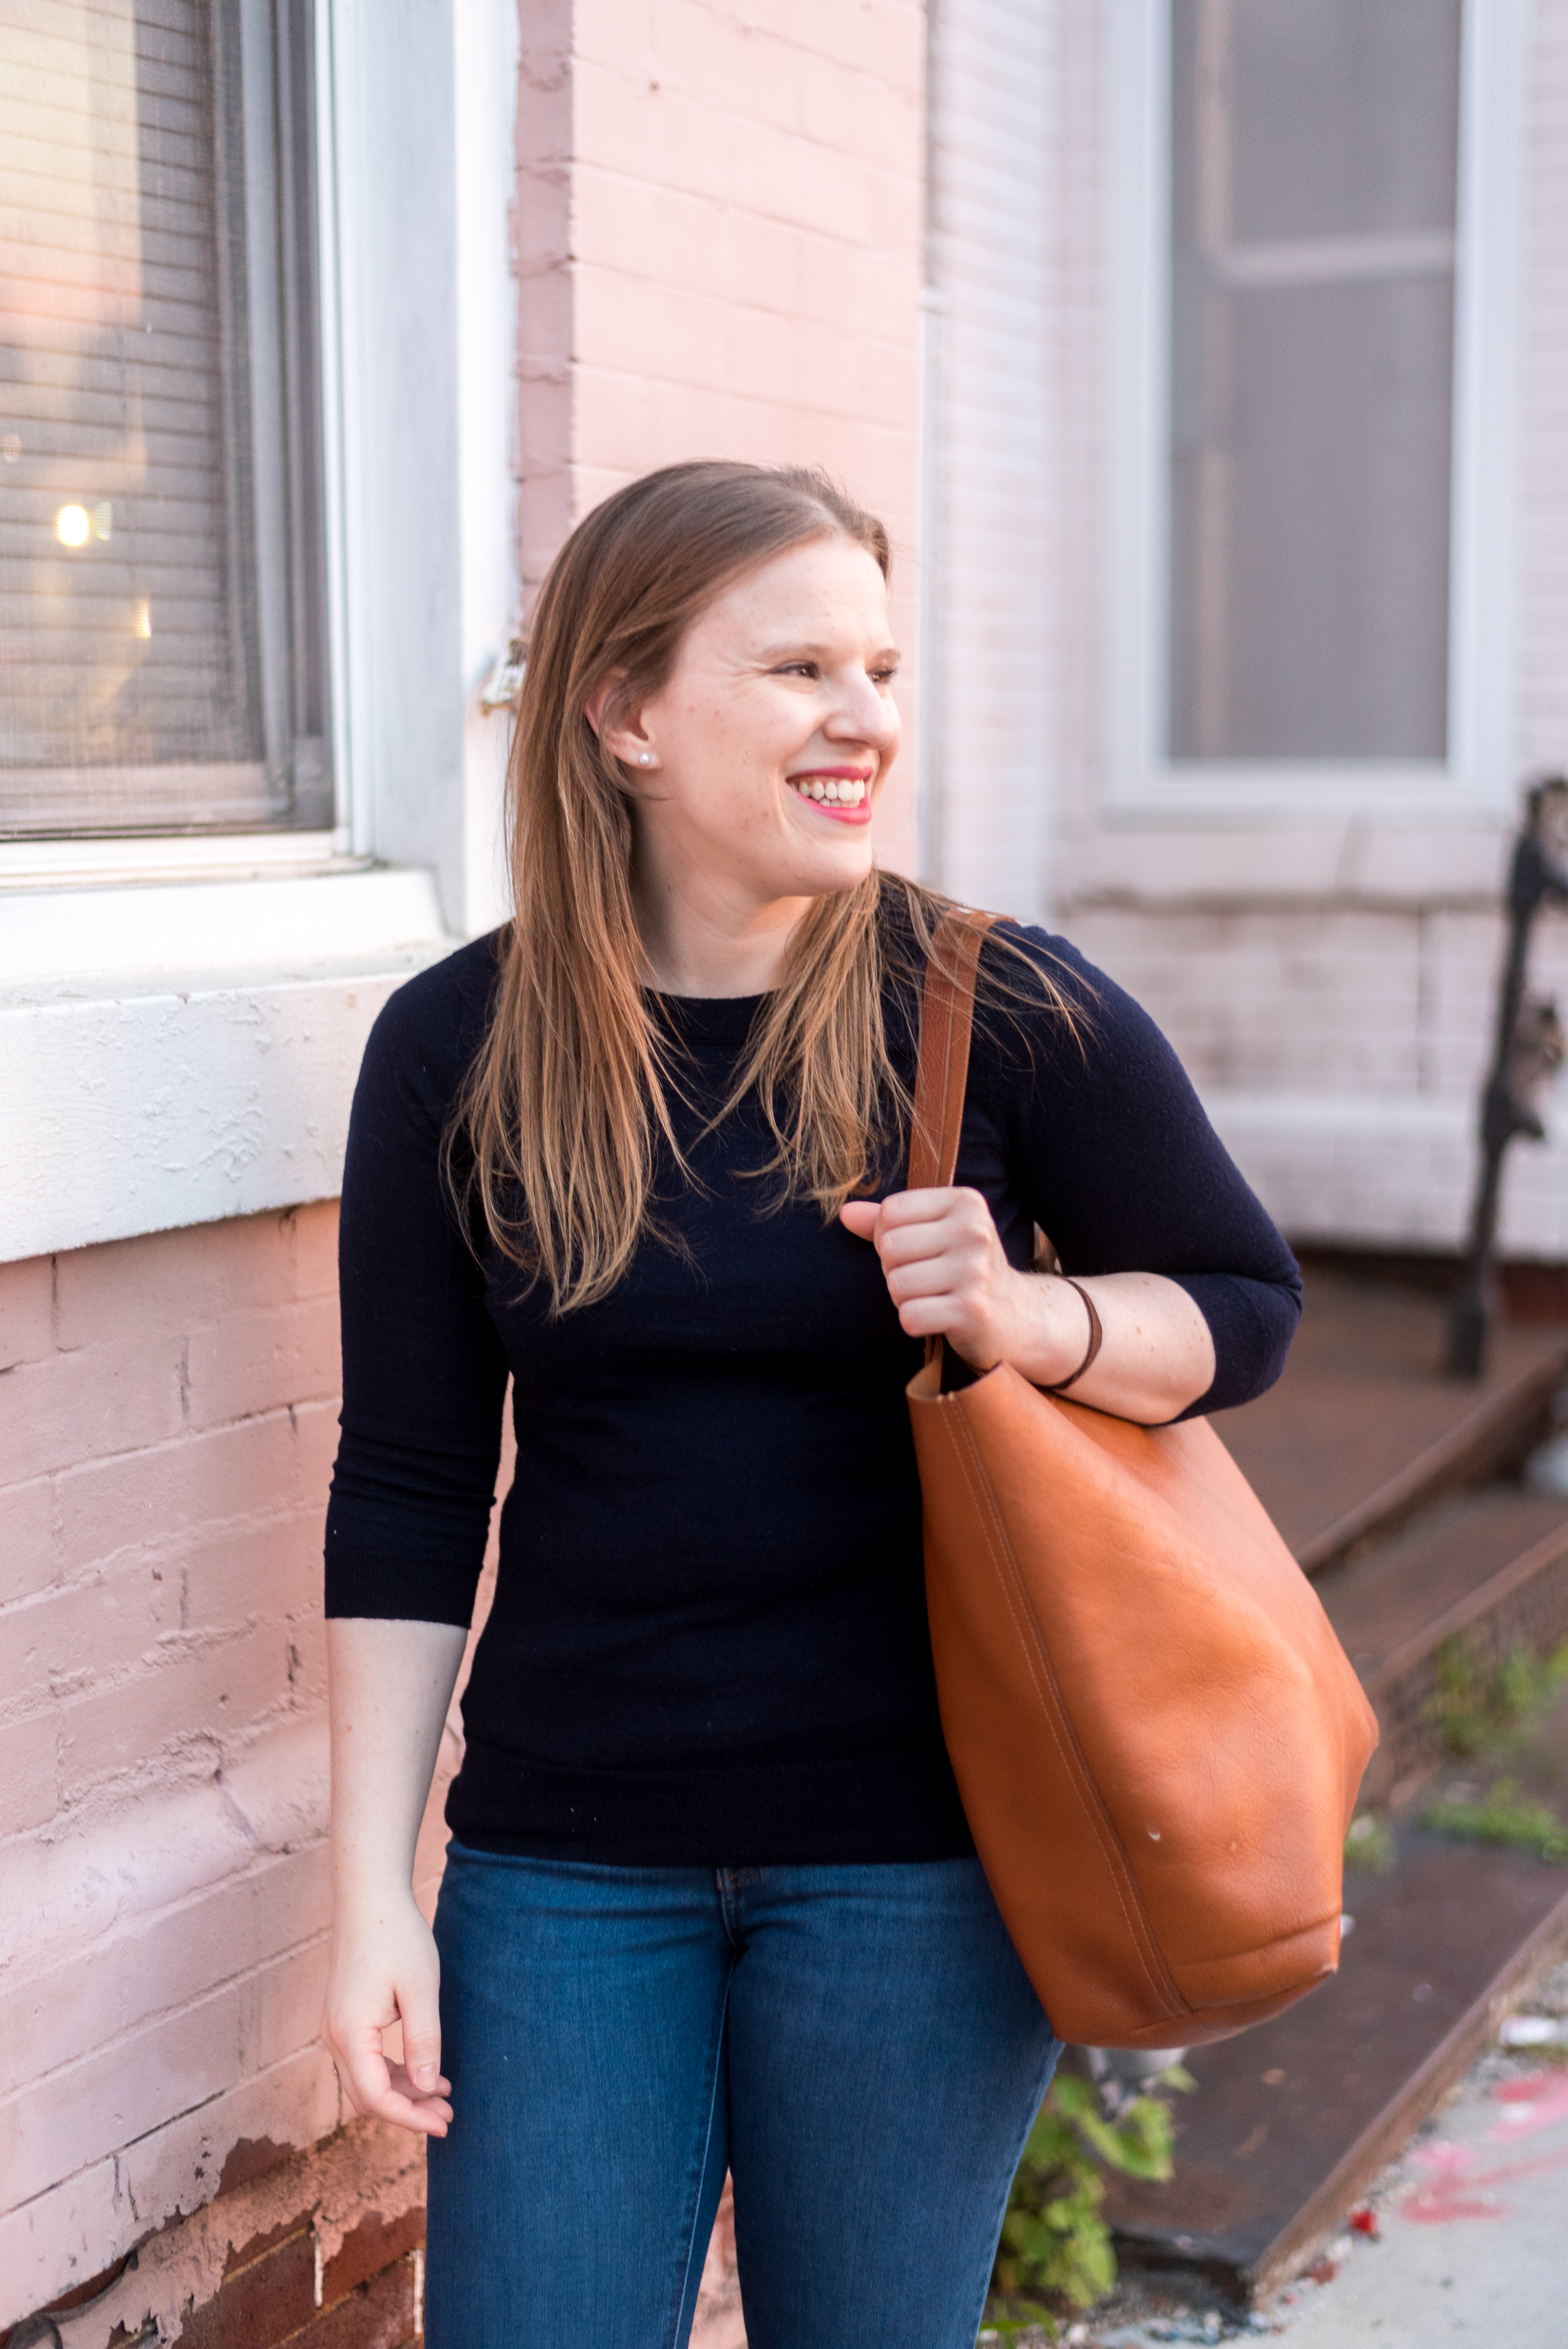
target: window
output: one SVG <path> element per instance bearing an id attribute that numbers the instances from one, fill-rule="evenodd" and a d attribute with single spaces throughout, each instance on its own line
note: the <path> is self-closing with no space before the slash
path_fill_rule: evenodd
<path id="1" fill-rule="evenodd" d="M 1460 43 L 1460 0 L 1175 0 L 1171 24 L 1169 750 L 1173 759 L 1443 760 L 1447 754 L 1451 439 Z"/>
<path id="2" fill-rule="evenodd" d="M 0 835 L 323 827 L 331 819 L 314 171 L 313 9 L 304 0 L 0 0 Z"/>
<path id="3" fill-rule="evenodd" d="M 1513 803 L 1516 380 L 1531 51 L 1530 0 L 1106 0 L 1109 453 L 1106 680 L 1107 804 L 1126 817 L 1325 825 L 1357 820 L 1471 819 Z"/>

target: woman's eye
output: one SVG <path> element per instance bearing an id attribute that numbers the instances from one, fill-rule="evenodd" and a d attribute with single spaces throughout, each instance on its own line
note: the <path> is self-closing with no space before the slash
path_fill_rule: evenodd
<path id="1" fill-rule="evenodd" d="M 808 661 L 781 664 L 776 674 L 799 675 L 812 678 L 818 675 L 818 664 Z"/>

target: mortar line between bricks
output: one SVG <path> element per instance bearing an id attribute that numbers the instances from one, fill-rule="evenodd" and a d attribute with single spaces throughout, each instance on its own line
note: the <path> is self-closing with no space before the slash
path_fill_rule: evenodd
<path id="1" fill-rule="evenodd" d="M 360 2282 L 318 2310 L 315 2310 L 306 2323 L 283 2338 L 276 2345 L 276 2349 L 291 2349 L 291 2344 L 305 2341 L 324 2323 L 325 2320 L 343 2308 L 356 2297 L 367 2298 L 381 2281 L 400 2268 L 411 2265 L 418 2254 L 414 2250 L 401 2254 L 374 2275 Z M 393 2349 L 412 2349 L 419 2335 L 411 2331 L 402 2334 Z"/>
<path id="2" fill-rule="evenodd" d="M 16 2215 L 104 2166 L 108 2161 L 119 2162 L 135 2150 L 173 2127 L 194 2118 L 206 2109 L 218 2104 L 242 2088 L 251 2089 L 290 2063 L 296 2061 L 300 2054 L 310 2052 L 308 2047 L 304 2050 L 295 2050 L 259 2071 L 230 2083 L 192 2105 L 160 2119 L 138 2136 L 81 2164 L 57 2179 L 50 2181 L 9 2208 L 5 2214 L 8 2217 Z M 306 2151 L 309 2147 L 294 2147 L 290 2151 Z M 192 2208 L 207 2208 L 209 2204 L 203 2203 Z M 176 2215 L 190 2216 L 187 2211 Z M 215 2196 L 209 2200 L 222 2199 Z"/>
<path id="3" fill-rule="evenodd" d="M 59 1478 L 89 1472 L 133 1458 L 156 1459 L 161 1455 L 184 1450 L 238 1426 L 253 1427 L 287 1419 L 291 1409 L 342 1401 L 336 1389 L 322 1394 L 298 1397 L 294 1402 L 216 1422 L 205 1427 L 183 1427 L 150 1444 L 135 1444 L 98 1454 L 85 1461 L 67 1461 L 20 1482 L 34 1483 L 46 1476 Z"/>
<path id="4" fill-rule="evenodd" d="M 300 2214 L 296 2222 L 283 2222 L 288 2230 L 250 2258 L 243 2260 L 236 2266 L 226 2268 L 219 2289 L 220 2292 L 273 2256 L 315 2230 L 315 2207 Z M 231 2257 L 235 2247 L 231 2243 Z M 228 2199 L 221 2196 L 214 2200 Z"/>
<path id="5" fill-rule="evenodd" d="M 33 2076 L 0 2097 L 0 2111 L 26 2095 L 68 2083 L 71 2075 L 88 2070 L 132 2041 L 183 2016 L 198 2019 L 204 2011 L 272 1971 L 277 1970 L 327 1940 L 331 1928 L 325 1927 L 305 1940 L 291 1945 L 273 1958 L 260 1961 L 203 1991 L 199 1996 L 181 2001 L 149 2015 L 79 2056 L 73 2057 Z M 261 2075 L 243 2074 L 229 2085 L 235 2086 Z M 294 2055 L 320 2043 L 313 2036 Z"/>
<path id="6" fill-rule="evenodd" d="M 230 1870 L 160 1906 L 140 1913 L 133 1930 L 137 1932 L 155 1930 L 178 1920 L 182 1913 L 222 1893 L 236 1891 L 260 1879 L 282 1862 L 326 1848 L 329 1836 L 325 1826 L 312 1837 L 284 1846 L 269 1847 L 236 1869 Z M 98 1935 L 74 1953 L 80 1959 L 90 1961 L 95 1954 L 113 1947 L 117 1937 L 111 1931 Z M 306 1948 L 330 1931 L 328 1926 L 286 1947 L 291 1951 Z M 44 1979 L 16 1974 L 13 1964 L 12 1982 L 25 1984 L 30 1979 Z M 262 1959 L 257 1966 L 272 1962 Z"/>
<path id="7" fill-rule="evenodd" d="M 88 1804 L 100 1802 L 109 1787 L 119 1783 L 122 1774 L 108 1774 L 85 1785 L 47 1820 L 17 1829 L 0 1840 L 0 1862 L 17 1850 L 35 1845 L 42 1835 L 53 1839 L 75 1824 L 76 1815 Z M 217 1767 L 184 1776 L 176 1783 L 173 1792 L 193 1791 L 211 1783 L 227 1764 L 221 1759 Z M 320 1718 L 318 1710 L 302 1705 L 271 1724 L 271 1728 L 295 1727 Z M 149 1782 L 139 1781 L 122 1807 L 129 1807 L 148 1787 Z M 325 1828 L 294 1847 L 303 1848 L 326 1839 Z M 215 1741 L 211 1733 L 201 1733 L 195 1742 L 209 1749 Z M 233 1759 L 239 1763 L 251 1750 L 250 1744 L 238 1745 Z M 168 1781 L 153 1781 L 160 1789 L 167 1788 Z"/>
<path id="8" fill-rule="evenodd" d="M 40 1703 L 19 1701 L 16 1709 L 0 1708 L 0 1730 L 49 1718 L 65 1724 L 74 1705 L 119 1695 L 142 1680 L 152 1682 L 158 1674 L 177 1669 L 185 1659 L 220 1653 L 268 1630 L 282 1629 L 290 1618 L 260 1616 L 232 1627 L 212 1626 L 162 1633 L 139 1654 L 119 1669 L 106 1670 L 88 1684 L 68 1694 L 48 1692 Z"/>
<path id="9" fill-rule="evenodd" d="M 110 1571 L 130 1573 L 141 1566 L 178 1564 L 188 1550 L 225 1536 L 283 1530 L 294 1519 L 320 1519 L 324 1512 L 315 1502 L 202 1521 L 185 1535 L 160 1546 L 151 1541 L 140 1546 L 127 1545 L 81 1567 L 66 1578 L 0 1603 L 0 1624 L 25 1609 L 91 1587 Z M 0 1493 L 25 1487 L 0 1487 Z M 32 1482 L 49 1482 L 48 1476 Z"/>

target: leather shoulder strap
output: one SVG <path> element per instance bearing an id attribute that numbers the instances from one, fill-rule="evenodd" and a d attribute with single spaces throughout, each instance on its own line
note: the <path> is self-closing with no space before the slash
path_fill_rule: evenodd
<path id="1" fill-rule="evenodd" d="M 911 1189 L 950 1185 L 956 1162 L 968 1070 L 978 957 L 985 936 L 1001 916 L 955 907 L 943 916 L 936 928 L 923 981 L 908 1184 Z"/>

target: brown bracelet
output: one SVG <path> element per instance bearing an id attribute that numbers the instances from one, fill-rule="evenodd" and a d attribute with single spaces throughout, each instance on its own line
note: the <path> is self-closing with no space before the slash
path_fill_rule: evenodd
<path id="1" fill-rule="evenodd" d="M 1052 1276 L 1062 1279 L 1078 1294 L 1084 1304 L 1088 1317 L 1089 1335 L 1087 1350 L 1077 1369 L 1066 1379 L 1041 1391 L 1047 1393 L 1060 1395 L 1078 1383 L 1092 1366 L 1100 1350 L 1103 1338 L 1102 1324 L 1093 1301 L 1085 1288 L 1077 1280 L 1058 1270 Z"/>

